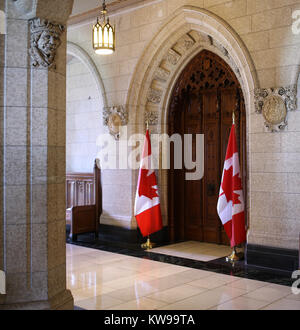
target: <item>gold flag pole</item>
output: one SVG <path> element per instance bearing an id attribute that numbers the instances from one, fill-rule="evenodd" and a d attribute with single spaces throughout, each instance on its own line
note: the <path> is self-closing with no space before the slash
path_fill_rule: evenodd
<path id="1" fill-rule="evenodd" d="M 239 261 L 243 259 L 244 255 L 243 253 L 238 253 L 236 249 L 236 245 L 234 248 L 233 246 L 233 250 L 230 256 L 226 257 L 226 261 L 229 262 L 233 263 L 237 261 Z M 232 117 L 233 125 L 235 125 L 235 111 L 233 111 Z"/>
<path id="2" fill-rule="evenodd" d="M 151 242 L 150 237 L 150 235 L 148 235 L 147 242 L 142 244 L 141 247 L 142 249 L 149 250 L 154 249 L 152 248 L 156 245 L 155 244 Z M 149 122 L 147 119 L 146 124 L 146 129 L 148 132 L 149 128 Z"/>

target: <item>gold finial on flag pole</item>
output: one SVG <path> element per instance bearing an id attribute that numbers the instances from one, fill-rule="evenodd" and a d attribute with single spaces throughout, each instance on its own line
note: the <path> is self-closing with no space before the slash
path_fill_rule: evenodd
<path id="1" fill-rule="evenodd" d="M 146 124 L 146 129 L 149 130 L 149 121 L 147 119 Z"/>
<path id="2" fill-rule="evenodd" d="M 235 125 L 235 112 L 234 110 L 232 115 L 233 125 Z"/>

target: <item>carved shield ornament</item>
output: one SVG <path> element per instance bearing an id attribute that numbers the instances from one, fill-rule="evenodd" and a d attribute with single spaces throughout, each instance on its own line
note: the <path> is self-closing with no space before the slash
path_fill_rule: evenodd
<path id="1" fill-rule="evenodd" d="M 272 95 L 267 98 L 264 103 L 262 111 L 264 117 L 266 121 L 266 125 L 274 131 L 281 129 L 286 126 L 287 109 L 284 101 L 280 96 Z"/>
<path id="2" fill-rule="evenodd" d="M 122 125 L 122 120 L 118 113 L 111 113 L 108 119 L 108 125 L 107 123 L 109 130 L 110 134 L 117 140 L 119 140 L 120 136 L 120 128 Z"/>

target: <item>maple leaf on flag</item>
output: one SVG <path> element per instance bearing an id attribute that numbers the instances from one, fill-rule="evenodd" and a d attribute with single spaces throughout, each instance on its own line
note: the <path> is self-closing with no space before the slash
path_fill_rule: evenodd
<path id="1" fill-rule="evenodd" d="M 240 195 L 234 192 L 242 189 L 242 183 L 238 172 L 233 178 L 233 167 L 231 166 L 228 170 L 224 169 L 224 175 L 222 184 L 223 194 L 225 194 L 227 201 L 227 202 L 232 201 L 233 204 L 241 204 L 240 200 L 239 199 Z"/>
<path id="2" fill-rule="evenodd" d="M 153 187 L 157 186 L 155 174 L 155 172 L 153 172 L 149 175 L 150 170 L 149 172 L 147 169 L 141 169 L 141 173 L 140 182 L 144 183 L 139 185 L 139 191 L 138 191 L 140 198 L 142 195 L 150 199 L 152 199 L 156 197 L 159 197 L 157 193 L 157 189 Z"/>

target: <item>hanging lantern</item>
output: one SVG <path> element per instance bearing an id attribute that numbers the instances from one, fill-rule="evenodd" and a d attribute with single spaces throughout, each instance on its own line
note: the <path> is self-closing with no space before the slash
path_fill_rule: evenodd
<path id="1" fill-rule="evenodd" d="M 101 19 L 97 18 L 97 21 L 95 25 L 93 25 L 93 47 L 97 55 L 98 54 L 103 55 L 107 55 L 112 54 L 115 50 L 115 27 L 111 25 L 110 26 L 109 18 L 106 19 L 107 12 L 106 7 L 105 0 L 103 2 L 100 18 Z"/>

